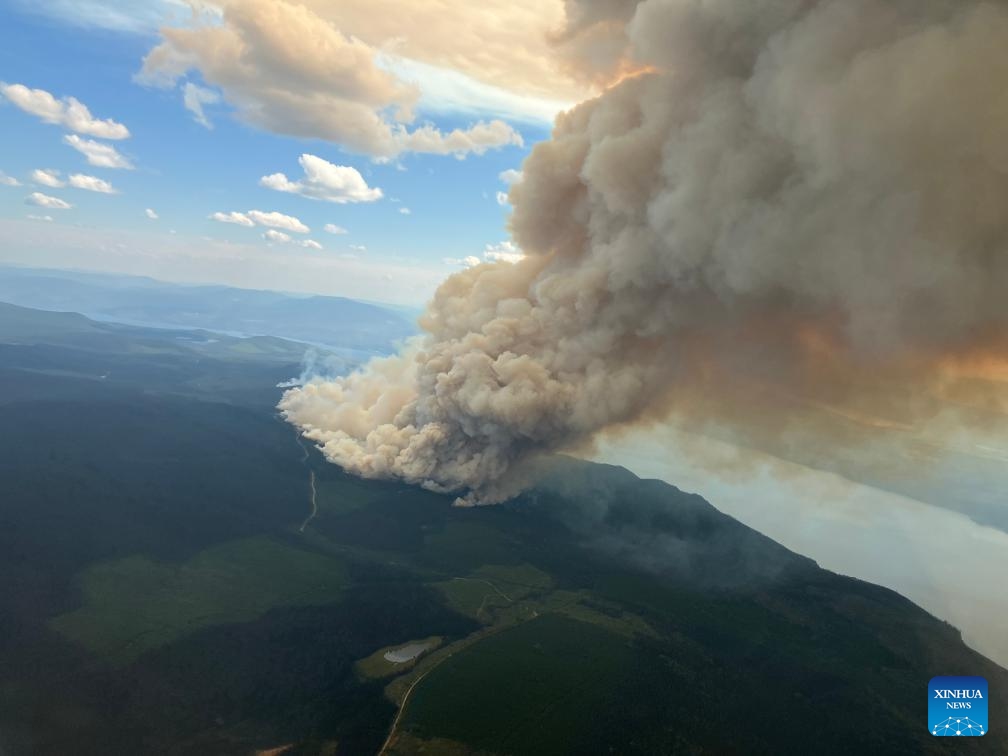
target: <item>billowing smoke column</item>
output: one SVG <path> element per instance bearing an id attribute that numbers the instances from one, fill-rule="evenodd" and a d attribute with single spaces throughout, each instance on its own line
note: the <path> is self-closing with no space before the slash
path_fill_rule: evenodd
<path id="1" fill-rule="evenodd" d="M 539 453 L 584 443 L 602 429 L 659 417 L 721 424 L 746 437 L 797 428 L 812 434 L 824 415 L 876 426 L 911 422 L 928 411 L 935 395 L 1002 412 L 1008 359 L 1008 3 L 964 0 L 645 0 L 639 2 L 567 0 L 570 28 L 556 38 L 559 47 L 595 81 L 606 71 L 623 80 L 558 119 L 552 139 L 535 147 L 511 192 L 513 237 L 528 255 L 522 262 L 481 265 L 452 276 L 442 285 L 421 322 L 425 335 L 401 355 L 377 361 L 343 379 L 312 383 L 286 393 L 280 408 L 334 463 L 364 477 L 394 477 L 442 491 L 466 493 L 468 502 L 495 502 L 516 491 L 522 465 Z"/>

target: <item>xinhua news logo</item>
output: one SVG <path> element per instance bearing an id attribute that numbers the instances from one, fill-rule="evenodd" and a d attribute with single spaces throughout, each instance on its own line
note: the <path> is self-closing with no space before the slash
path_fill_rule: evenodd
<path id="1" fill-rule="evenodd" d="M 988 684 L 985 678 L 973 676 L 939 676 L 932 679 L 929 684 L 928 723 L 932 735 L 957 737 L 972 736 L 984 736 L 988 731 Z"/>

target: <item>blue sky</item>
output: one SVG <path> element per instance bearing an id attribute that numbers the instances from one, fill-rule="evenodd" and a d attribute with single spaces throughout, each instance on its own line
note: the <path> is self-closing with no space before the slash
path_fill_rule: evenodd
<path id="1" fill-rule="evenodd" d="M 0 187 L 0 262 L 142 273 L 172 280 L 199 281 L 360 296 L 371 300 L 419 303 L 429 296 L 435 284 L 466 258 L 506 239 L 507 205 L 500 204 L 501 172 L 519 167 L 532 144 L 547 137 L 550 129 L 541 106 L 505 119 L 524 144 L 504 144 L 462 157 L 405 150 L 391 158 L 349 150 L 337 140 L 291 136 L 246 122 L 227 101 L 228 90 L 204 81 L 197 67 L 185 79 L 223 99 L 204 108 L 212 129 L 199 124 L 183 103 L 183 83 L 164 89 L 137 81 L 144 57 L 160 42 L 158 14 L 177 24 L 189 14 L 171 5 L 132 10 L 129 3 L 55 3 L 43 10 L 17 2 L 8 5 L 0 32 L 0 82 L 46 91 L 56 98 L 75 97 L 98 120 L 110 119 L 129 128 L 130 138 L 112 141 L 79 134 L 116 148 L 134 167 L 131 171 L 94 165 L 64 142 L 74 132 L 64 125 L 48 123 L 0 95 L 1 171 L 20 185 Z M 384 196 L 379 201 L 339 204 L 261 187 L 260 178 L 281 172 L 295 182 L 303 174 L 297 158 L 305 153 L 358 170 L 370 188 L 380 188 Z M 452 77 L 473 83 L 468 102 L 446 97 L 436 100 L 420 96 L 411 128 L 428 123 L 444 133 L 496 117 L 480 111 L 480 84 L 455 71 L 432 69 L 431 90 Z M 310 234 L 287 234 L 297 241 L 316 240 L 322 250 L 264 241 L 265 226 L 247 227 L 210 221 L 211 214 L 254 210 L 294 216 L 311 229 Z M 36 169 L 56 171 L 62 183 L 75 173 L 110 182 L 117 194 L 39 185 L 31 175 Z M 36 192 L 70 203 L 70 210 L 35 206 L 25 199 Z M 330 223 L 348 230 L 335 236 L 323 230 Z"/>

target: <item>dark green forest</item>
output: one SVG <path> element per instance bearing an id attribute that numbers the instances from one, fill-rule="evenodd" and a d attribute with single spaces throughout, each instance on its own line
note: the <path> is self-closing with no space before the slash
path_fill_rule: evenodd
<path id="1" fill-rule="evenodd" d="M 937 673 L 985 675 L 993 691 L 1008 690 L 1008 674 L 965 646 L 956 630 L 889 590 L 828 572 L 717 511 L 701 498 L 615 468 L 560 458 L 543 462 L 538 484 L 512 502 L 496 507 L 454 509 L 451 498 L 391 482 L 357 480 L 328 463 L 275 414 L 279 383 L 299 373 L 305 347 L 291 342 L 97 324 L 79 316 L 0 306 L 0 755 L 40 754 L 395 754 L 920 753 L 950 750 L 928 734 L 924 720 L 926 683 Z M 434 636 L 439 642 L 413 662 L 377 669 L 360 663 L 383 649 Z M 991 700 L 993 723 L 1008 721 L 1008 704 Z M 984 752 L 1008 752 L 1007 740 L 987 737 Z"/>

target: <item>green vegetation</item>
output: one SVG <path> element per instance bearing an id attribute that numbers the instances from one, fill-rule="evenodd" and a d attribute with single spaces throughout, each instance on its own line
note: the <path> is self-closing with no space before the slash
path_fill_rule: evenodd
<path id="1" fill-rule="evenodd" d="M 408 671 L 414 667 L 419 659 L 440 647 L 443 641 L 442 636 L 432 636 L 423 639 L 413 640 L 384 647 L 365 658 L 358 661 L 355 665 L 355 670 L 364 679 L 381 679 L 401 674 Z M 385 653 L 407 646 L 415 646 L 426 646 L 422 654 L 410 661 L 396 663 L 385 658 Z"/>
<path id="2" fill-rule="evenodd" d="M 82 574 L 83 607 L 53 619 L 50 624 L 55 630 L 119 665 L 132 661 L 145 651 L 164 645 L 207 626 L 250 620 L 275 607 L 323 604 L 336 600 L 346 581 L 344 566 L 332 558 L 294 548 L 273 539 L 261 537 L 226 543 L 206 550 L 180 565 L 157 562 L 138 556 L 92 566 Z"/>
<path id="3" fill-rule="evenodd" d="M 483 565 L 467 576 L 457 576 L 445 581 L 438 582 L 433 585 L 444 594 L 448 605 L 460 613 L 486 623 L 493 621 L 494 610 L 507 608 L 530 596 L 539 594 L 549 589 L 553 582 L 549 575 L 529 564 L 514 565 Z"/>
<path id="4" fill-rule="evenodd" d="M 53 340 L 74 337 L 83 334 L 100 333 L 102 325 L 75 313 L 50 312 L 28 309 L 0 302 L 0 341 L 12 344 L 38 342 L 46 343 Z"/>
<path id="5" fill-rule="evenodd" d="M 543 616 L 490 637 L 454 655 L 437 666 L 417 688 L 407 706 L 402 727 L 422 739 L 437 737 L 461 742 L 475 748 L 500 753 L 571 753 L 580 733 L 590 730 L 595 712 L 607 705 L 615 681 L 630 667 L 633 657 L 626 640 L 603 629 L 566 618 L 552 615 Z"/>
<path id="6" fill-rule="evenodd" d="M 514 542 L 507 532 L 503 532 L 488 523 L 474 522 L 464 516 L 445 524 L 444 529 L 425 536 L 425 545 L 432 563 L 447 570 L 458 571 L 454 574 L 466 574 L 486 564 L 497 564 L 512 563 L 523 553 L 520 544 Z"/>
<path id="7" fill-rule="evenodd" d="M 937 669 L 985 675 L 994 689 L 1008 689 L 1008 675 L 964 646 L 956 631 L 889 591 L 828 573 L 731 520 L 700 499 L 614 468 L 559 460 L 553 476 L 516 501 L 496 507 L 453 508 L 449 498 L 393 482 L 357 480 L 329 464 L 275 416 L 278 381 L 295 373 L 264 340 L 228 342 L 146 329 L 110 330 L 72 316 L 39 316 L 24 310 L 0 322 L 0 749 L 11 754 L 207 753 L 237 756 L 290 745 L 289 756 L 377 754 L 402 704 L 393 750 L 398 754 L 767 753 L 926 753 L 937 747 L 919 721 L 921 688 Z M 391 666 L 382 655 L 419 639 L 440 642 L 412 663 Z M 316 477 L 318 513 L 303 532 L 312 471 Z M 1008 721 L 1004 702 L 992 698 L 993 718 Z M 852 728 L 850 722 L 877 722 L 887 726 Z M 788 711 L 789 728 L 779 727 L 782 706 Z"/>
<path id="8" fill-rule="evenodd" d="M 600 627 L 615 633 L 630 637 L 637 635 L 654 635 L 654 630 L 641 618 L 624 610 L 617 604 L 599 599 L 592 591 L 553 590 L 554 581 L 548 574 L 529 564 L 513 565 L 484 565 L 466 577 L 457 577 L 431 584 L 444 595 L 447 605 L 459 613 L 499 629 L 547 614 L 556 614 Z"/>
<path id="9" fill-rule="evenodd" d="M 346 476 L 324 478 L 320 477 L 317 483 L 317 500 L 319 516 L 331 515 L 336 516 L 346 514 L 365 507 L 380 497 L 380 493 L 375 490 L 374 486 L 369 486 L 367 482 Z"/>
<path id="10" fill-rule="evenodd" d="M 503 565 L 485 564 L 474 571 L 469 577 L 478 580 L 484 580 L 491 583 L 507 592 L 511 599 L 516 600 L 522 598 L 527 595 L 549 589 L 555 583 L 549 574 L 528 563 L 514 565 Z"/>
<path id="11" fill-rule="evenodd" d="M 433 584 L 436 588 L 444 594 L 447 604 L 456 611 L 479 621 L 489 622 L 488 611 L 495 608 L 506 607 L 514 603 L 507 596 L 500 592 L 489 582 L 475 579 L 459 577 Z"/>

